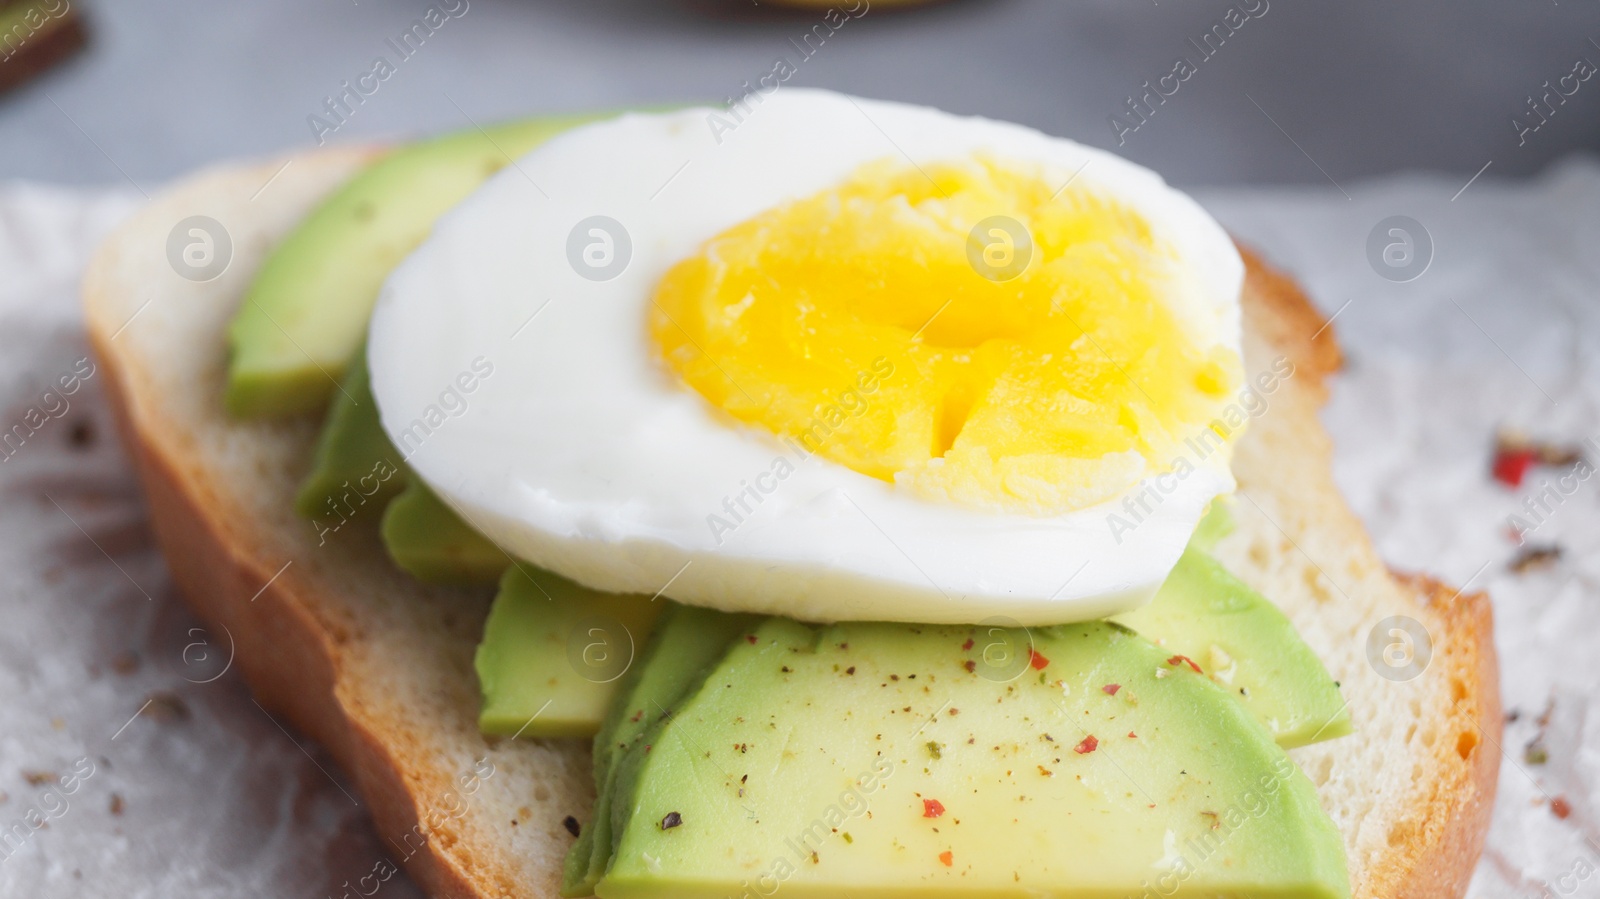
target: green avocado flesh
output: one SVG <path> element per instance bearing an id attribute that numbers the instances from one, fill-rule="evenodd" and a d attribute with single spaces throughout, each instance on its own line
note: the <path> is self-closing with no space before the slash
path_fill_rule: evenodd
<path id="1" fill-rule="evenodd" d="M 507 567 L 487 620 L 484 635 L 474 661 L 484 698 L 478 725 L 487 734 L 538 737 L 590 736 L 596 733 L 638 648 L 642 646 L 665 604 L 643 596 L 598 593 L 544 571 L 524 566 Z"/>
<path id="2" fill-rule="evenodd" d="M 497 583 L 510 558 L 466 523 L 417 478 L 412 477 L 401 456 L 381 427 L 364 359 L 364 347 L 359 349 L 330 405 L 314 455 L 312 469 L 300 487 L 295 502 L 297 513 L 312 520 L 321 535 L 332 532 L 367 513 L 368 508 L 383 511 L 381 531 L 387 551 L 398 566 L 423 582 L 473 585 Z"/>
<path id="3" fill-rule="evenodd" d="M 591 895 L 609 860 L 612 846 L 610 804 L 618 774 L 617 759 L 639 746 L 648 744 L 681 700 L 697 690 L 737 636 L 755 631 L 761 616 L 728 613 L 673 604 L 663 613 L 642 653 L 624 678 L 595 739 L 593 768 L 598 795 L 589 821 L 567 856 L 561 894 L 570 897 Z"/>
<path id="4" fill-rule="evenodd" d="M 1208 554 L 1193 548 L 1186 551 L 1153 600 L 1147 605 L 1113 618 L 1160 645 L 1170 655 L 1191 661 L 1254 716 L 1285 749 L 1348 735 L 1353 729 L 1337 683 L 1281 610 L 1242 582 Z"/>
<path id="5" fill-rule="evenodd" d="M 349 366 L 334 402 L 330 405 L 313 458 L 312 471 L 303 482 L 294 501 L 297 513 L 318 523 L 319 529 L 339 527 L 370 507 L 380 511 L 408 482 L 403 460 L 381 428 L 362 348 Z"/>
<path id="6" fill-rule="evenodd" d="M 1231 504 L 1231 500 L 1219 497 L 1213 501 L 1190 538 L 1189 548 L 1211 551 L 1220 541 L 1231 533 L 1235 527 Z"/>
<path id="7" fill-rule="evenodd" d="M 393 268 L 428 236 L 436 220 L 513 159 L 562 131 L 597 116 L 536 119 L 465 131 L 416 143 L 392 152 L 350 180 L 280 243 L 263 264 L 228 332 L 230 356 L 225 405 L 232 415 L 249 418 L 282 416 L 321 409 L 364 340 L 370 315 L 382 284 Z"/>
<path id="8" fill-rule="evenodd" d="M 1318 802 L 1314 787 L 1252 716 L 1207 678 L 1167 661 L 1169 653 L 1119 626 L 1103 622 L 1035 629 L 1020 673 L 991 667 L 991 630 L 858 622 L 817 629 L 784 619 L 768 619 L 748 640 L 738 639 L 699 690 L 654 734 L 648 751 L 636 746 L 637 778 L 612 796 L 614 857 L 594 892 L 602 899 L 704 899 L 781 894 L 789 899 L 926 899 L 940 896 L 1095 899 L 1155 896 L 1347 897 L 1349 890 L 1341 836 Z M 1011 645 L 1025 646 L 1027 631 L 1007 632 Z"/>
<path id="9" fill-rule="evenodd" d="M 399 567 L 425 583 L 475 585 L 494 584 L 512 560 L 507 554 L 464 521 L 418 478 L 412 478 L 404 491 L 390 502 L 384 514 L 381 527 L 382 539 L 391 557 Z"/>

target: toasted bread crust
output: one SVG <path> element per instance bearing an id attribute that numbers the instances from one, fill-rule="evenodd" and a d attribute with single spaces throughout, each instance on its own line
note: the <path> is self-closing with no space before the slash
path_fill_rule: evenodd
<path id="1" fill-rule="evenodd" d="M 128 235 L 109 240 L 85 283 L 91 343 L 105 370 L 117 423 L 147 494 L 152 524 L 181 592 L 202 619 L 233 634 L 240 670 L 262 703 L 327 748 L 369 804 L 378 832 L 397 848 L 429 820 L 428 798 L 451 786 L 452 772 L 431 764 L 427 733 L 417 734 L 379 708 L 381 689 L 354 676 L 364 637 L 360 627 L 329 610 L 329 586 L 304 567 L 280 569 L 281 559 L 264 557 L 248 531 L 255 524 L 229 515 L 239 508 L 181 435 L 184 426 L 164 410 L 136 352 L 111 338 L 125 323 L 111 313 L 114 293 L 143 287 L 117 283 L 113 258 Z M 1354 878 L 1357 897 L 1460 897 L 1481 850 L 1495 788 L 1501 722 L 1489 607 L 1482 595 L 1453 597 L 1453 591 L 1425 577 L 1400 578 L 1434 637 L 1436 666 L 1446 666 L 1455 700 L 1446 737 L 1438 740 L 1428 782 L 1415 784 L 1408 827 L 1390 833 L 1387 849 Z M 480 899 L 516 895 L 554 896 L 555 866 L 541 862 L 538 882 L 530 882 L 509 846 L 492 845 L 488 829 L 463 819 L 434 822 L 422 847 L 402 860 L 407 872 L 431 895 Z M 1331 329 L 1294 283 L 1247 251 L 1246 324 L 1292 360 L 1319 397 L 1342 358 Z M 545 765 L 585 767 L 586 748 L 576 742 L 533 741 L 495 748 L 499 758 L 528 756 Z M 239 180 L 253 188 L 277 167 L 270 164 L 242 171 Z M 361 151 L 336 151 L 345 155 L 329 166 L 351 168 L 362 160 Z M 465 671 L 462 684 L 447 685 L 453 697 L 476 692 Z"/>
<path id="2" fill-rule="evenodd" d="M 1246 289 L 1242 295 L 1244 317 L 1270 344 L 1293 359 L 1299 373 L 1312 376 L 1324 397 L 1326 393 L 1326 379 L 1343 367 L 1343 354 L 1330 321 L 1321 314 L 1302 290 L 1290 277 L 1270 266 L 1253 250 L 1236 242 L 1246 267 Z"/>
<path id="3" fill-rule="evenodd" d="M 1425 575 L 1395 573 L 1397 578 L 1424 598 L 1425 608 L 1437 614 L 1443 625 L 1434 646 L 1434 664 L 1443 666 L 1448 674 L 1454 706 L 1447 731 L 1455 737 L 1435 742 L 1436 775 L 1420 786 L 1424 794 L 1407 821 L 1416 837 L 1401 842 L 1390 857 L 1368 874 L 1372 896 L 1413 897 L 1463 897 L 1484 844 L 1491 817 L 1502 754 L 1503 719 L 1499 690 L 1498 663 L 1493 647 L 1492 607 L 1484 593 L 1465 594 Z"/>
<path id="4" fill-rule="evenodd" d="M 188 604 L 209 626 L 225 628 L 235 641 L 237 667 L 260 703 L 271 712 L 282 715 L 330 752 L 367 802 L 380 832 L 392 840 L 411 831 L 420 822 L 411 787 L 391 746 L 356 719 L 335 699 L 340 653 L 338 637 L 306 611 L 304 599 L 316 596 L 317 587 L 286 571 L 277 576 L 267 561 L 243 551 L 216 514 L 220 507 L 196 487 L 204 481 L 139 438 L 140 424 L 132 417 L 128 378 L 101 334 L 91 330 L 91 346 L 111 376 L 107 380 L 118 431 L 131 453 L 144 493 L 152 526 L 175 581 Z M 464 899 L 483 896 L 455 857 L 440 852 L 431 840 L 424 851 L 407 860 L 407 872 L 432 895 Z"/>

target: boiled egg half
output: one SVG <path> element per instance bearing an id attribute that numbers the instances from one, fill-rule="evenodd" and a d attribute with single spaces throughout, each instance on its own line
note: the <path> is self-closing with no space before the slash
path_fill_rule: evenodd
<path id="1" fill-rule="evenodd" d="M 685 603 L 806 619 L 1045 624 L 1103 617 L 1144 603 L 1167 576 L 1211 500 L 1234 489 L 1221 413 L 1242 386 L 1239 297 L 1244 267 L 1229 237 L 1200 207 L 1149 171 L 1112 155 L 1016 125 L 788 86 L 735 107 L 627 115 L 564 133 L 504 169 L 447 216 L 386 283 L 371 326 L 368 363 L 384 427 L 414 471 L 470 523 L 513 556 L 601 590 L 669 597 Z"/>

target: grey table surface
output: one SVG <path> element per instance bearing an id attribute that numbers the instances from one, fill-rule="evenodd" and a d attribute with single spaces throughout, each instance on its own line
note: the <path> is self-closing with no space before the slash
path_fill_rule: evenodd
<path id="1" fill-rule="evenodd" d="M 795 46 L 823 20 L 823 12 L 783 12 L 758 0 L 410 0 L 285 0 L 281 2 L 206 3 L 189 0 L 69 0 L 81 6 L 93 31 L 89 52 L 0 101 L 0 176 L 87 183 L 133 180 L 142 188 L 210 161 L 315 145 L 307 118 L 384 56 L 396 69 L 331 138 L 348 141 L 445 129 L 533 112 L 725 99 L 787 58 L 797 70 L 789 82 L 1009 119 L 1120 152 L 1183 185 L 1300 182 L 1327 185 L 1400 170 L 1434 170 L 1468 178 L 1492 163 L 1486 177 L 1521 177 L 1574 150 L 1600 148 L 1600 81 L 1583 82 L 1534 129 L 1520 136 L 1514 121 L 1538 122 L 1526 105 L 1585 58 L 1600 64 L 1600 4 L 1594 1 L 1315 3 L 1298 0 L 1079 0 L 956 0 L 921 10 L 894 11 L 866 0 L 839 0 L 842 7 L 862 10 L 805 59 Z M 1170 72 L 1180 56 L 1196 68 L 1139 128 L 1117 137 L 1113 114 L 1134 125 L 1125 101 Z M 449 12 L 445 24 L 406 60 L 388 43 L 432 5 Z M 1236 7 L 1242 26 L 1205 56 L 1201 40 Z"/>

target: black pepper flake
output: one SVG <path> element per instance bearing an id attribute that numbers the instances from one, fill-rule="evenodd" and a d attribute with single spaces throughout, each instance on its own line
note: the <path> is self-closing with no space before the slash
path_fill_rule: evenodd
<path id="1" fill-rule="evenodd" d="M 666 814 L 660 822 L 660 829 L 666 830 L 678 827 L 683 823 L 681 813 L 674 811 Z"/>
<path id="2" fill-rule="evenodd" d="M 573 816 L 569 815 L 564 818 L 562 823 L 566 830 L 575 838 L 579 837 L 581 832 L 581 828 L 577 819 Z"/>
<path id="3" fill-rule="evenodd" d="M 1561 559 L 1563 552 L 1561 546 L 1552 544 L 1545 546 L 1529 546 L 1520 551 L 1508 566 L 1511 571 L 1518 574 L 1523 574 L 1531 571 L 1548 567 Z"/>
<path id="4" fill-rule="evenodd" d="M 169 691 L 158 691 L 147 696 L 148 716 L 159 723 L 169 724 L 187 720 L 190 716 L 190 711 L 186 703 L 177 695 Z"/>
<path id="5" fill-rule="evenodd" d="M 79 421 L 72 426 L 68 433 L 70 445 L 75 449 L 82 450 L 91 447 L 95 441 L 95 432 L 92 424 L 88 421 Z"/>

